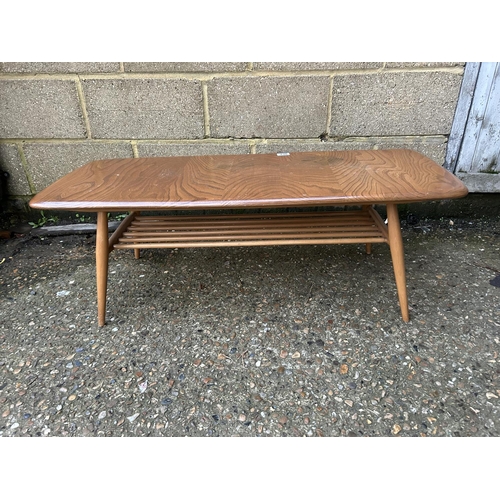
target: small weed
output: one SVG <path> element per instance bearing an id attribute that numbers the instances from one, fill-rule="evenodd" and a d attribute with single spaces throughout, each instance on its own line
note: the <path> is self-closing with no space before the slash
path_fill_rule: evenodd
<path id="1" fill-rule="evenodd" d="M 76 213 L 74 216 L 74 217 L 77 221 L 81 223 L 88 222 L 92 219 L 90 218 L 92 217 L 81 214 Z"/>
<path id="2" fill-rule="evenodd" d="M 123 214 L 112 214 L 108 213 L 108 218 L 112 219 L 110 220 L 115 220 L 120 221 L 126 218 L 128 215 L 127 213 Z"/>
<path id="3" fill-rule="evenodd" d="M 48 223 L 57 223 L 58 219 L 56 216 L 46 217 L 43 211 L 41 211 L 40 214 L 41 215 L 40 219 L 36 222 L 29 222 L 29 225 L 33 227 L 33 228 L 37 228 L 42 227 Z"/>

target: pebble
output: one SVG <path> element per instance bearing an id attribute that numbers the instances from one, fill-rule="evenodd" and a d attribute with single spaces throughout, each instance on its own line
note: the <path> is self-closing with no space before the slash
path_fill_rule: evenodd
<path id="1" fill-rule="evenodd" d="M 136 418 L 141 414 L 139 413 L 135 413 L 135 414 L 129 417 L 127 417 L 127 421 L 128 419 L 130 423 L 134 422 Z"/>
<path id="2" fill-rule="evenodd" d="M 105 418 L 107 414 L 106 411 L 101 411 L 99 415 L 98 414 L 98 419 L 100 419 L 100 420 Z"/>
<path id="3" fill-rule="evenodd" d="M 73 394 L 69 396 L 68 399 L 69 401 L 73 401 L 75 400 L 77 396 L 74 394 Z"/>
<path id="4" fill-rule="evenodd" d="M 399 434 L 399 433 L 401 430 L 401 426 L 397 425 L 399 424 L 394 424 L 393 428 L 392 429 L 392 433 L 395 435 Z"/>
<path id="5" fill-rule="evenodd" d="M 70 291 L 65 290 L 61 290 L 63 291 L 60 291 L 56 293 L 57 297 L 64 297 L 69 295 L 70 293 Z"/>
<path id="6" fill-rule="evenodd" d="M 296 351 L 298 352 L 296 352 L 292 354 L 292 358 L 295 359 L 300 358 L 301 356 L 300 352 Z"/>

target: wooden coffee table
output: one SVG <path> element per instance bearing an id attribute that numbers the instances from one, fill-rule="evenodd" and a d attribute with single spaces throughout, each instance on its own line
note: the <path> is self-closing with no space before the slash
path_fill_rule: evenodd
<path id="1" fill-rule="evenodd" d="M 389 243 L 402 317 L 404 321 L 409 321 L 403 248 L 397 204 L 464 197 L 469 192 L 461 181 L 438 164 L 419 153 L 409 150 L 363 150 L 322 152 L 120 159 L 93 161 L 66 175 L 36 195 L 30 202 L 32 209 L 97 212 L 96 263 L 98 315 L 99 327 L 105 324 L 109 252 L 115 249 L 134 249 L 135 257 L 139 259 L 140 249 L 159 248 L 362 243 L 370 254 L 372 243 Z M 332 206 L 332 210 L 265 212 L 214 214 L 212 209 L 252 209 L 303 208 Z M 108 239 L 108 212 L 131 212 Z M 208 210 L 213 213 L 198 215 L 148 215 L 143 212 L 161 213 L 170 210 Z M 374 204 L 387 205 L 387 226 L 373 207 Z M 336 210 L 340 206 L 359 209 Z"/>

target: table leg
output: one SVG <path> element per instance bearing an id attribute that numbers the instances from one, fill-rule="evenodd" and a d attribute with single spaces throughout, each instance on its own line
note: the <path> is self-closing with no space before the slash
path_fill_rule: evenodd
<path id="1" fill-rule="evenodd" d="M 134 255 L 135 259 L 139 259 L 140 257 L 141 250 L 139 248 L 135 248 L 137 249 L 134 249 Z M 138 210 L 136 213 L 137 216 L 141 214 L 140 210 L 139 212 Z"/>
<path id="2" fill-rule="evenodd" d="M 370 243 L 366 243 L 366 253 L 367 255 L 371 255 L 372 249 L 372 244 Z M 370 210 L 371 205 L 362 205 L 362 211 L 367 212 Z"/>
<path id="3" fill-rule="evenodd" d="M 97 217 L 96 248 L 96 267 L 97 289 L 98 319 L 99 326 L 104 326 L 105 322 L 108 269 L 109 248 L 108 245 L 108 218 L 106 212 L 98 212 Z"/>
<path id="4" fill-rule="evenodd" d="M 404 257 L 404 252 L 400 224 L 397 205 L 395 204 L 387 204 L 388 229 L 390 250 L 392 259 L 396 284 L 403 321 L 408 322 L 409 320 L 409 314 L 407 294 Z"/>

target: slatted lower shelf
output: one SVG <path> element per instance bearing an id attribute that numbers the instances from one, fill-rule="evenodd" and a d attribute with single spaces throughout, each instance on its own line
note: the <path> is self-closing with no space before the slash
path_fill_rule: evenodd
<path id="1" fill-rule="evenodd" d="M 121 229 L 121 233 L 111 247 L 118 249 L 164 248 L 239 246 L 356 243 L 379 243 L 388 241 L 387 229 L 377 212 L 371 208 L 362 210 L 298 213 L 266 214 L 179 216 L 166 216 L 136 215 L 130 218 L 130 222 L 126 227 Z"/>

